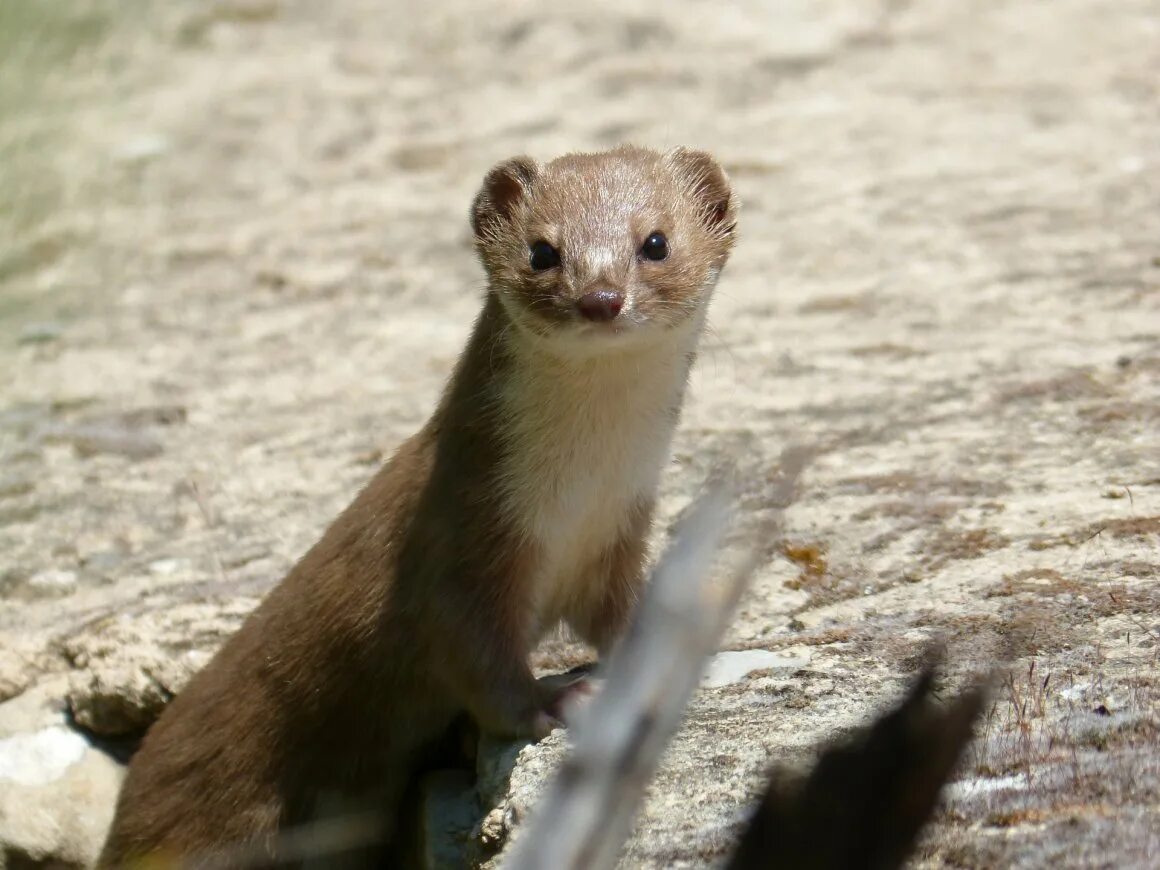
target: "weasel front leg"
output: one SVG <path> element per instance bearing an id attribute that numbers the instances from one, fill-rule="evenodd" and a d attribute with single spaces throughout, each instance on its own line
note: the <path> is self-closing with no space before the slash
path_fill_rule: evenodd
<path id="1" fill-rule="evenodd" d="M 528 663 L 529 649 L 522 633 L 508 615 L 486 607 L 476 607 L 472 613 L 446 623 L 432 663 L 436 678 L 445 685 L 453 699 L 467 710 L 483 731 L 499 736 L 542 738 L 560 724 L 554 715 L 551 693 L 537 684 Z"/>
<path id="2" fill-rule="evenodd" d="M 651 524 L 651 508 L 641 507 L 633 511 L 621 535 L 591 563 L 583 568 L 576 582 L 584 591 L 576 596 L 573 604 L 564 615 L 565 620 L 581 638 L 596 648 L 601 659 L 606 659 L 628 628 L 643 584 L 648 532 Z"/>
<path id="3" fill-rule="evenodd" d="M 488 569 L 466 577 L 454 571 L 428 580 L 424 587 L 438 592 L 424 594 L 417 623 L 424 627 L 426 636 L 426 667 L 420 669 L 419 680 L 425 672 L 442 685 L 452 704 L 466 710 L 483 731 L 499 736 L 542 738 L 560 724 L 554 712 L 554 691 L 537 683 L 530 669 L 529 659 L 531 648 L 526 597 L 520 585 L 526 582 L 526 572 L 509 560 L 494 559 Z"/>
<path id="4" fill-rule="evenodd" d="M 646 556 L 646 545 L 642 535 L 626 534 L 610 547 L 579 576 L 576 582 L 586 587 L 564 614 L 564 619 L 579 637 L 596 648 L 601 661 L 605 661 L 629 627 L 643 579 L 643 569 Z M 569 708 L 574 709 L 573 702 L 583 703 L 594 691 L 594 686 L 586 674 L 570 676 L 557 691 L 552 710 L 557 719 L 566 719 Z"/>

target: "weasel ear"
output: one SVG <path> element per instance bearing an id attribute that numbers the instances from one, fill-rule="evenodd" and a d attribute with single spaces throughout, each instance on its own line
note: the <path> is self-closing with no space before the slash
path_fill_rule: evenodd
<path id="1" fill-rule="evenodd" d="M 708 152 L 678 146 L 667 153 L 664 158 L 685 181 L 690 195 L 700 208 L 703 222 L 713 232 L 728 236 L 733 233 L 736 221 L 736 201 L 731 184 L 724 170 Z"/>
<path id="2" fill-rule="evenodd" d="M 517 205 L 528 195 L 539 172 L 537 164 L 530 158 L 521 156 L 512 158 L 499 164 L 489 171 L 474 201 L 471 212 L 471 222 L 475 237 L 481 238 L 489 234 L 497 226 L 509 220 Z"/>

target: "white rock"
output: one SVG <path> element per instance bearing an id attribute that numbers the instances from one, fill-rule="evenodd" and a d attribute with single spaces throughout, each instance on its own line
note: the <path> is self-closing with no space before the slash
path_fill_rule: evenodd
<path id="1" fill-rule="evenodd" d="M 92 866 L 105 837 L 123 774 L 121 766 L 66 725 L 58 702 L 65 683 L 60 679 L 47 679 L 0 706 L 0 868 L 37 867 L 78 868 Z"/>
<path id="2" fill-rule="evenodd" d="M 6 777 L 0 775 L 0 868 L 24 866 L 74 868 L 93 866 L 110 824 L 124 770 L 113 759 L 88 745 L 82 738 L 61 727 L 6 739 L 1 750 Z"/>
<path id="3" fill-rule="evenodd" d="M 79 734 L 59 725 L 29 734 L 17 735 L 0 740 L 0 782 L 12 782 L 24 785 L 42 785 L 60 779 L 70 767 L 81 759 L 88 748 L 88 743 Z"/>

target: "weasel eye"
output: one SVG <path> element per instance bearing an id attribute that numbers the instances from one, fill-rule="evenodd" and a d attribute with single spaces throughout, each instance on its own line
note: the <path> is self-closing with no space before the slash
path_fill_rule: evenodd
<path id="1" fill-rule="evenodd" d="M 640 252 L 642 256 L 649 260 L 656 261 L 664 260 L 668 254 L 668 247 L 667 240 L 664 234 L 659 232 L 654 232 L 648 236 L 641 247 Z"/>
<path id="2" fill-rule="evenodd" d="M 532 269 L 538 271 L 543 271 L 557 267 L 561 263 L 558 251 L 546 241 L 541 240 L 531 244 L 529 262 Z"/>

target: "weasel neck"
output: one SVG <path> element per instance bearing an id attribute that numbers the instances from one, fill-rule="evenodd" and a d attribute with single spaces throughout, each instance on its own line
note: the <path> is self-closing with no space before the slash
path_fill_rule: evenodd
<path id="1" fill-rule="evenodd" d="M 682 404 L 697 334 L 696 324 L 683 331 L 651 338 L 637 346 L 616 347 L 614 352 L 576 357 L 557 353 L 511 327 L 502 339 L 510 367 L 496 395 L 503 436 L 500 487 L 508 520 L 539 554 L 538 596 L 548 611 L 575 591 L 558 587 L 569 570 L 595 559 L 612 547 L 636 515 L 650 513 Z"/>

